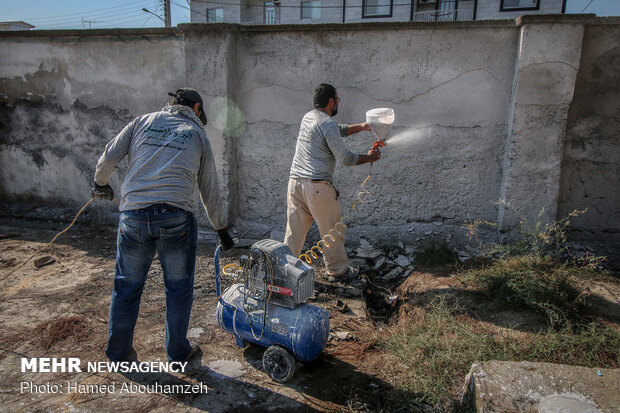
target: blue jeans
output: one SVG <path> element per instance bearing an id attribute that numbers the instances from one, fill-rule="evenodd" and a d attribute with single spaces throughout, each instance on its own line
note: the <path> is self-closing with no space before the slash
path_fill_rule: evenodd
<path id="1" fill-rule="evenodd" d="M 181 361 L 185 359 L 190 349 L 187 333 L 193 300 L 193 289 L 197 239 L 197 226 L 193 213 L 164 204 L 156 204 L 146 208 L 121 212 L 117 240 L 117 256 L 109 320 L 109 335 L 106 354 L 111 361 L 121 361 L 127 357 L 131 350 L 134 330 L 138 315 L 141 297 L 148 272 L 157 249 L 164 276 L 166 303 L 166 352 L 169 361 Z"/>

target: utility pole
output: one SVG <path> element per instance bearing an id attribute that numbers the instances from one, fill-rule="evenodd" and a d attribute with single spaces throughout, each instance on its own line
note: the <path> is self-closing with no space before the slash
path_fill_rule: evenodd
<path id="1" fill-rule="evenodd" d="M 82 19 L 82 23 L 83 27 L 86 27 L 87 23 L 89 27 L 87 28 L 92 29 L 92 24 L 94 23 L 98 23 L 102 21 L 89 20 L 85 20 L 83 16 Z"/>
<path id="2" fill-rule="evenodd" d="M 170 0 L 163 0 L 164 8 L 164 19 L 165 27 L 171 27 L 171 11 Z"/>

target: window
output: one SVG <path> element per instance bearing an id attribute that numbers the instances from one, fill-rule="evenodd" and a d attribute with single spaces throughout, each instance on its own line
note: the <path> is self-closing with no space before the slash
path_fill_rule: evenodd
<path id="1" fill-rule="evenodd" d="M 278 8 L 279 3 L 273 2 L 264 2 L 264 24 L 279 24 L 279 6 Z"/>
<path id="2" fill-rule="evenodd" d="M 512 11 L 533 10 L 538 10 L 540 5 L 540 0 L 501 0 L 500 7 L 500 11 Z"/>
<path id="3" fill-rule="evenodd" d="M 439 0 L 437 12 L 437 19 L 435 20 L 442 21 L 447 21 L 456 20 L 455 0 Z"/>
<path id="4" fill-rule="evenodd" d="M 216 8 L 212 9 L 207 9 L 207 22 L 210 23 L 219 23 L 224 21 L 223 16 L 223 8 Z"/>
<path id="5" fill-rule="evenodd" d="M 392 0 L 363 0 L 363 11 L 362 18 L 388 17 L 392 17 Z"/>
<path id="6" fill-rule="evenodd" d="M 316 0 L 312 1 L 301 1 L 301 19 L 306 19 L 317 20 L 321 18 L 321 1 Z"/>

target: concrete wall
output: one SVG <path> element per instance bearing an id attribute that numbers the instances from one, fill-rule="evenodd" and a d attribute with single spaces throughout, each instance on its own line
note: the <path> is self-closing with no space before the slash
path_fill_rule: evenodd
<path id="1" fill-rule="evenodd" d="M 575 209 L 582 210 L 588 208 L 586 213 L 572 220 L 574 231 L 570 236 L 586 245 L 594 245 L 594 250 L 600 254 L 618 258 L 620 247 L 620 65 L 620 22 L 616 19 L 616 25 L 600 24 L 586 26 L 584 35 L 582 56 L 573 99 L 568 115 L 562 170 L 561 189 L 559 208 L 559 216 L 565 216 Z"/>
<path id="2" fill-rule="evenodd" d="M 323 81 L 335 84 L 342 100 L 336 121 L 347 123 L 363 122 L 365 111 L 377 107 L 393 107 L 397 117 L 382 159 L 374 165 L 365 204 L 350 216 L 348 241 L 355 243 L 361 236 L 377 243 L 416 243 L 430 237 L 446 239 L 461 247 L 466 241 L 463 222 L 477 218 L 500 222 L 504 233 L 512 233 L 518 221 L 514 213 L 495 204 L 499 198 L 506 199 L 532 223 L 544 207 L 543 221 L 550 222 L 576 207 L 591 206 L 596 212 L 575 223 L 588 242 L 602 234 L 618 234 L 618 104 L 618 20 L 579 16 L 528 16 L 515 21 L 284 26 L 184 25 L 177 30 L 119 31 L 79 31 L 54 33 L 0 34 L 0 79 L 2 86 L 0 117 L 0 192 L 4 201 L 28 200 L 34 203 L 73 207 L 86 201 L 95 163 L 104 145 L 135 115 L 159 109 L 168 98 L 166 93 L 183 84 L 199 88 L 208 106 L 208 134 L 216 154 L 231 224 L 247 237 L 266 237 L 273 230 L 285 230 L 286 186 L 300 120 L 311 107 L 314 84 Z M 338 167 L 334 178 L 346 213 L 369 169 L 368 165 L 357 167 Z M 352 149 L 365 153 L 374 139 L 362 132 L 347 139 Z"/>
<path id="3" fill-rule="evenodd" d="M 372 179 L 367 186 L 372 194 L 357 216 L 350 234 L 352 239 L 363 236 L 383 241 L 421 237 L 428 231 L 438 234 L 453 233 L 470 215 L 495 220 L 498 214 L 493 203 L 498 197 L 506 129 L 506 115 L 510 99 L 519 30 L 510 25 L 490 26 L 479 25 L 466 29 L 466 36 L 460 28 L 425 26 L 415 30 L 384 27 L 374 29 L 354 30 L 340 26 L 316 32 L 283 29 L 275 37 L 272 31 L 243 31 L 237 44 L 236 102 L 250 127 L 236 139 L 236 161 L 238 168 L 238 221 L 267 233 L 269 229 L 284 230 L 287 174 L 294 152 L 299 123 L 304 113 L 311 109 L 313 87 L 320 81 L 330 82 L 338 88 L 341 102 L 337 121 L 351 123 L 363 122 L 366 111 L 375 107 L 394 107 L 398 116 L 391 135 L 401 135 L 401 141 L 385 148 L 383 160 L 375 165 Z M 335 184 L 340 189 L 344 208 L 348 209 L 368 171 L 367 165 L 353 168 L 337 167 Z M 365 152 L 373 141 L 369 134 L 361 133 L 349 138 L 350 145 L 358 152 Z M 305 50 L 291 55 L 289 50 Z M 378 226 L 385 230 L 377 233 Z"/>
<path id="4" fill-rule="evenodd" d="M 0 39 L 0 193 L 3 201 L 25 199 L 59 206 L 66 205 L 75 206 L 87 202 L 94 173 L 94 166 L 106 143 L 115 136 L 126 123 L 136 116 L 162 107 L 168 91 L 173 91 L 185 79 L 185 61 L 183 53 L 183 39 L 174 29 L 161 30 L 104 31 L 29 32 L 15 36 L 8 34 Z M 115 188 L 119 187 L 118 175 L 111 183 Z"/>

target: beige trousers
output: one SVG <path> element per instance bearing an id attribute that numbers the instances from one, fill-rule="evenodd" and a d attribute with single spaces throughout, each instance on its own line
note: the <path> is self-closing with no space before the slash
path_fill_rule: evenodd
<path id="1" fill-rule="evenodd" d="M 287 225 L 284 243 L 288 245 L 295 256 L 299 256 L 305 241 L 307 233 L 313 222 L 316 221 L 322 238 L 342 219 L 343 214 L 341 206 L 337 199 L 337 192 L 333 185 L 326 181 L 314 181 L 307 179 L 300 179 L 290 178 L 288 186 L 287 199 Z M 327 240 L 331 247 L 324 247 L 324 260 L 328 275 L 340 275 L 348 269 L 348 259 L 344 245 L 345 239 L 332 231 L 337 241 Z"/>

